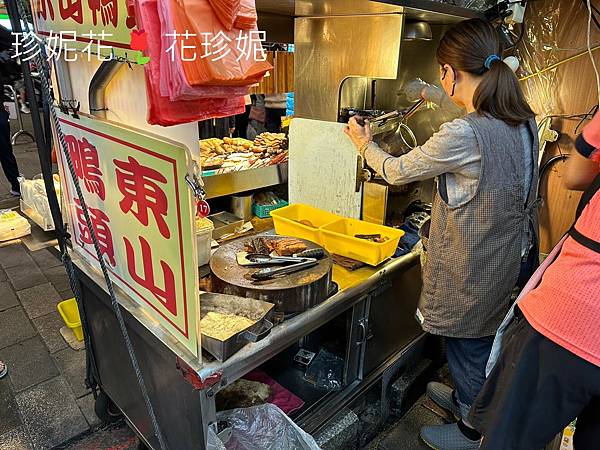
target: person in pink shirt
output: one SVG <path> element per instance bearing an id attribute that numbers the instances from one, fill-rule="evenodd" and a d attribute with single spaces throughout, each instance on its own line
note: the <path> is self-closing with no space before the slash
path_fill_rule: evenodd
<path id="1" fill-rule="evenodd" d="M 568 188 L 585 191 L 578 208 L 575 223 L 528 283 L 515 306 L 514 315 L 503 336 L 497 334 L 496 341 L 501 339 L 502 347 L 497 362 L 488 364 L 491 371 L 470 412 L 469 421 L 483 436 L 480 448 L 490 450 L 525 450 L 542 448 L 577 417 L 574 445 L 576 450 L 600 450 L 600 114 L 596 115 L 578 138 L 575 147 L 567 163 L 565 183 Z"/>

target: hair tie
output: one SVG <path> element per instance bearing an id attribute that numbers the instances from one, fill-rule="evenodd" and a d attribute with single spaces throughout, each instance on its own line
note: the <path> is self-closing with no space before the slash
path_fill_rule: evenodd
<path id="1" fill-rule="evenodd" d="M 501 58 L 498 56 L 494 54 L 489 56 L 488 56 L 486 60 L 485 59 L 484 67 L 489 70 L 491 68 L 491 64 L 495 61 L 501 61 Z"/>

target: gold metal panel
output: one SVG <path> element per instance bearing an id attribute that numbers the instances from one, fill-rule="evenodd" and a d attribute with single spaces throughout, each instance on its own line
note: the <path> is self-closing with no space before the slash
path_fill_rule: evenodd
<path id="1" fill-rule="evenodd" d="M 387 185 L 386 185 L 369 182 L 363 184 L 363 200 L 362 219 L 368 222 L 383 225 L 385 224 L 387 209 L 388 191 L 389 189 Z"/>
<path id="2" fill-rule="evenodd" d="M 295 16 L 324 16 L 347 15 L 384 14 L 402 12 L 402 8 L 398 6 L 365 0 L 295 0 Z"/>
<path id="3" fill-rule="evenodd" d="M 295 25 L 295 115 L 299 117 L 333 121 L 337 120 L 338 93 L 340 84 L 344 78 L 352 76 L 395 79 L 398 74 L 403 21 L 402 14 L 307 18 L 296 18 Z"/>

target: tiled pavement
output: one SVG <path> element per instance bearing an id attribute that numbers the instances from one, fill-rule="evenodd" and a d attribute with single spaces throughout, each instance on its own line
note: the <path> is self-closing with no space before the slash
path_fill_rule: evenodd
<path id="1" fill-rule="evenodd" d="M 85 368 L 85 351 L 76 351 L 67 346 L 58 330 L 64 325 L 55 307 L 61 300 L 72 297 L 65 271 L 59 260 L 47 249 L 31 252 L 20 242 L 0 248 L 0 357 L 9 367 L 9 375 L 0 381 L 0 449 L 38 449 L 51 448 L 87 431 L 92 427 L 99 425 L 99 421 L 93 413 L 93 399 L 84 386 Z"/>
<path id="2" fill-rule="evenodd" d="M 84 387 L 85 367 L 85 350 L 77 351 L 70 349 L 58 331 L 64 324 L 56 308 L 61 300 L 73 297 L 64 268 L 59 260 L 47 249 L 31 252 L 19 241 L 0 247 L 0 357 L 9 367 L 9 374 L 0 381 L 0 450 L 20 450 L 57 448 L 80 449 L 101 449 L 118 448 L 122 450 L 136 447 L 137 441 L 132 432 L 122 423 L 98 429 L 100 423 L 94 412 L 94 398 Z M 41 172 L 35 144 L 27 142 L 13 147 L 21 171 L 28 179 Z M 0 209 L 18 207 L 18 200 L 8 194 L 9 184 L 0 171 Z M 26 128 L 31 129 L 29 116 L 25 115 Z"/>

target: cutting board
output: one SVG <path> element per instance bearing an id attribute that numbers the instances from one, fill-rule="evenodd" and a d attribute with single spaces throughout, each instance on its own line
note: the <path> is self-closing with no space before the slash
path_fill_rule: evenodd
<path id="1" fill-rule="evenodd" d="M 296 118 L 290 123 L 289 138 L 289 171 L 288 182 L 290 203 L 303 203 L 342 216 L 359 219 L 361 214 L 362 189 L 356 193 L 357 150 L 344 132 L 345 124 L 333 122 Z"/>

